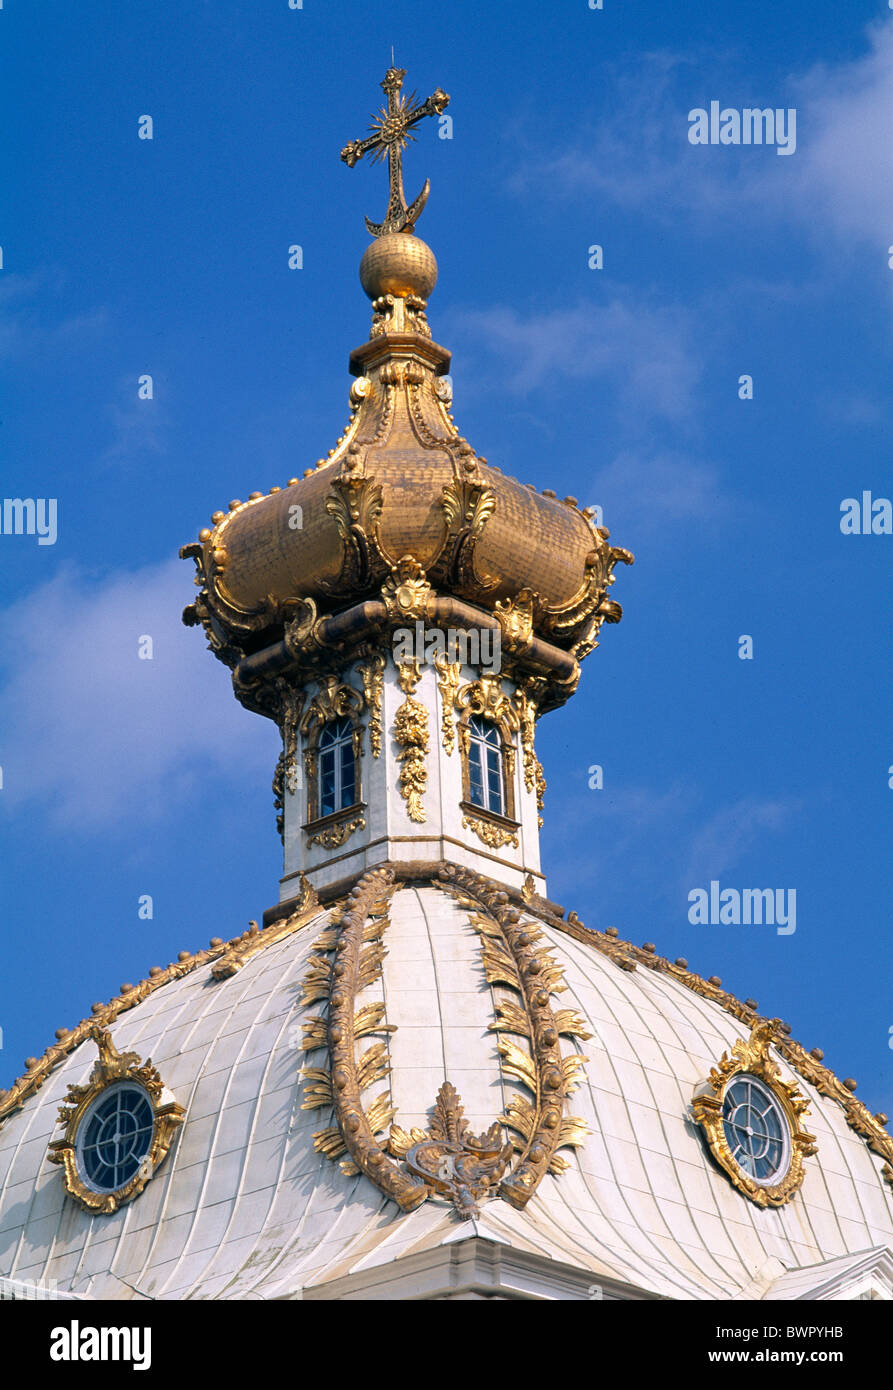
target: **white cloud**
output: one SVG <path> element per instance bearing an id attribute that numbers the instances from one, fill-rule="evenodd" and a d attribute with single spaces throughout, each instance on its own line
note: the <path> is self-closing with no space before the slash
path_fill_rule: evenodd
<path id="1" fill-rule="evenodd" d="M 768 832 L 776 832 L 785 827 L 799 807 L 799 803 L 793 800 L 747 797 L 720 810 L 693 835 L 687 870 L 683 880 L 687 890 L 696 886 L 703 886 L 711 879 L 717 879 L 743 861 Z"/>
<path id="2" fill-rule="evenodd" d="M 109 324 L 109 311 L 101 307 L 75 315 L 61 316 L 49 307 L 59 287 L 58 276 L 46 269 L 29 276 L 5 274 L 0 282 L 0 359 L 21 360 L 52 352 L 81 350 L 85 342 L 93 341 L 107 331 Z"/>
<path id="3" fill-rule="evenodd" d="M 681 60 L 673 55 L 645 54 L 637 71 L 616 78 L 615 116 L 603 115 L 596 129 L 584 132 L 580 145 L 557 156 L 534 149 L 509 185 L 519 194 L 547 186 L 551 197 L 608 199 L 623 208 L 646 208 L 651 219 L 694 220 L 747 217 L 753 224 L 782 221 L 798 225 L 819 240 L 830 236 L 833 242 L 871 241 L 884 250 L 893 241 L 893 27 L 889 20 L 866 29 L 867 53 L 842 64 L 823 64 L 774 84 L 774 90 L 761 90 L 758 105 L 797 109 L 797 152 L 781 160 L 769 149 L 692 147 L 688 142 L 688 109 L 714 99 L 735 107 L 741 80 L 727 62 Z"/>
<path id="4" fill-rule="evenodd" d="M 654 307 L 635 302 L 632 297 L 602 305 L 585 304 L 574 308 L 524 314 L 509 306 L 467 311 L 455 317 L 457 332 L 475 353 L 487 349 L 494 359 L 485 371 L 488 382 L 501 373 L 506 389 L 516 394 L 525 394 L 557 375 L 574 380 L 605 376 L 617 383 L 619 403 L 638 417 L 655 415 L 682 421 L 690 412 L 693 391 L 701 372 L 699 356 L 694 350 L 688 312 L 680 307 Z"/>
<path id="5" fill-rule="evenodd" d="M 156 398 L 145 400 L 138 396 L 138 374 L 135 370 L 133 376 L 120 384 L 121 400 L 108 407 L 108 414 L 112 430 L 112 438 L 102 453 L 100 461 L 105 464 L 117 463 L 148 454 L 163 454 L 167 452 L 166 434 L 167 422 L 165 406 Z M 156 391 L 161 381 L 157 376 L 152 379 Z"/>
<path id="6" fill-rule="evenodd" d="M 609 465 L 597 474 L 583 503 L 602 505 L 605 524 L 612 530 L 618 525 L 639 539 L 653 535 L 663 528 L 688 521 L 722 521 L 731 512 L 731 500 L 722 493 L 719 472 L 715 466 L 674 451 L 661 451 L 649 454 L 640 450 L 627 450 L 616 456 Z M 749 503 L 736 503 L 736 510 L 740 520 L 742 506 L 749 508 Z"/>
<path id="7" fill-rule="evenodd" d="M 821 227 L 828 226 L 844 238 L 858 237 L 874 241 L 884 248 L 893 241 L 893 143 L 889 137 L 893 124 L 893 30 L 888 22 L 868 29 L 871 50 L 866 56 L 838 67 L 817 67 L 794 83 L 796 104 L 804 110 L 802 160 L 795 168 L 793 211 L 808 220 L 819 219 Z"/>
<path id="8" fill-rule="evenodd" d="M 97 581 L 65 572 L 7 609 L 0 620 L 0 649 L 5 659 L 4 683 L 0 689 L 0 761 L 3 767 L 2 803 L 9 811 L 35 805 L 53 827 L 90 832 L 117 825 L 125 818 L 142 823 L 162 820 L 172 804 L 200 797 L 207 774 L 232 784 L 249 768 L 268 765 L 272 776 L 279 738 L 274 724 L 242 709 L 232 695 L 229 672 L 207 651 L 201 632 L 182 626 L 180 612 L 194 594 L 190 567 L 180 560 Z M 138 639 L 145 634 L 153 638 L 154 659 L 139 660 Z"/>

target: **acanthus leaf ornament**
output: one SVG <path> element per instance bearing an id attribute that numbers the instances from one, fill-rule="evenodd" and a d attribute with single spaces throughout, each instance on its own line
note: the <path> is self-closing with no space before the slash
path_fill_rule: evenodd
<path id="1" fill-rule="evenodd" d="M 387 903 L 393 884 L 393 870 L 384 868 L 367 871 L 352 891 L 339 922 L 324 931 L 309 962 L 304 984 L 304 1004 L 326 999 L 326 1013 L 304 1023 L 304 1051 L 326 1048 L 327 1066 L 303 1067 L 305 1089 L 304 1110 L 333 1106 L 336 1124 L 316 1132 L 313 1147 L 333 1160 L 345 1155 L 340 1164 L 346 1173 L 362 1172 L 387 1196 L 393 1198 L 405 1212 L 413 1209 L 426 1199 L 428 1188 L 419 1179 L 402 1171 L 388 1155 L 385 1131 L 395 1114 L 385 1095 L 377 1098 L 367 1109 L 362 1104 L 362 1090 L 388 1075 L 390 1067 L 383 1042 L 375 1043 L 358 1057 L 358 1040 L 365 1035 L 392 1031 L 383 1021 L 384 1005 L 374 1004 L 356 1009 L 356 995 L 380 976 L 385 950 L 381 940 L 388 924 Z"/>
<path id="2" fill-rule="evenodd" d="M 458 1092 L 449 1082 L 444 1082 L 438 1091 L 431 1122 L 427 1132 L 405 1131 L 392 1124 L 389 1145 L 390 1152 L 404 1158 L 407 1168 L 424 1181 L 433 1193 L 449 1198 L 463 1218 L 480 1216 L 478 1204 L 493 1193 L 511 1161 L 514 1145 L 506 1141 L 502 1127 L 497 1120 L 481 1135 L 472 1134 L 464 1115 Z"/>
<path id="3" fill-rule="evenodd" d="M 537 769 L 539 765 L 534 746 L 535 726 L 538 715 L 537 701 L 520 687 L 514 691 L 513 700 L 517 714 L 521 737 L 525 789 L 530 793 L 537 790 Z"/>
<path id="4" fill-rule="evenodd" d="M 432 589 L 423 568 L 412 555 L 405 555 L 399 559 L 382 587 L 381 594 L 390 620 L 394 623 L 424 620 L 427 615 L 427 605 Z"/>
<path id="5" fill-rule="evenodd" d="M 393 732 L 395 741 L 402 747 L 398 757 L 401 767 L 399 778 L 399 790 L 407 805 L 409 818 L 416 823 L 423 823 L 427 819 L 423 804 L 423 798 L 427 783 L 427 755 L 429 750 L 428 715 L 427 707 L 412 695 L 421 677 L 418 657 L 398 663 L 398 680 L 406 698 L 396 712 Z"/>
<path id="6" fill-rule="evenodd" d="M 542 766 L 537 757 L 535 760 L 535 780 L 538 814 L 538 825 L 542 828 L 543 822 L 542 812 L 544 808 L 544 798 L 547 787 L 547 783 Z"/>
<path id="7" fill-rule="evenodd" d="M 323 650 L 325 646 L 320 629 L 324 620 L 318 614 L 316 602 L 311 598 L 296 599 L 291 606 L 292 614 L 285 620 L 283 638 L 287 652 L 294 661 L 299 662 Z"/>
<path id="8" fill-rule="evenodd" d="M 455 730 L 453 720 L 453 711 L 461 673 L 461 665 L 458 661 L 450 663 L 445 654 L 436 654 L 433 662 L 437 675 L 437 682 L 441 698 L 441 736 L 444 749 L 448 755 L 452 754 L 455 744 Z"/>
<path id="9" fill-rule="evenodd" d="M 335 584 L 323 586 L 337 592 L 358 592 L 368 587 L 375 572 L 381 568 L 379 526 L 383 502 L 382 488 L 374 479 L 363 476 L 357 452 L 346 457 L 341 475 L 333 481 L 325 503 L 326 511 L 335 521 L 344 551 L 341 573 Z M 358 446 L 352 444 L 351 449 L 357 450 Z"/>
<path id="10" fill-rule="evenodd" d="M 461 591 L 473 594 L 493 589 L 498 581 L 490 575 L 479 576 L 474 565 L 474 553 L 480 535 L 496 508 L 496 493 L 489 487 L 472 476 L 461 480 L 457 479 L 444 487 L 441 502 L 450 535 L 446 573 Z"/>
<path id="11" fill-rule="evenodd" d="M 494 607 L 494 614 L 500 625 L 502 647 L 511 655 L 516 656 L 525 654 L 532 645 L 535 613 L 539 600 L 537 594 L 527 586 L 518 591 L 514 598 L 498 601 Z"/>
<path id="12" fill-rule="evenodd" d="M 500 848 L 510 843 L 515 848 L 519 848 L 519 840 L 514 830 L 495 823 L 493 819 L 485 818 L 471 814 L 464 814 L 462 820 L 462 828 L 471 829 L 481 841 L 491 848 Z"/>
<path id="13" fill-rule="evenodd" d="M 316 830 L 312 833 L 308 833 L 308 845 L 318 844 L 327 849 L 337 848 L 344 844 L 351 834 L 358 829 L 365 829 L 366 821 L 363 815 L 349 819 L 340 819 L 324 829 Z"/>
<path id="14" fill-rule="evenodd" d="M 537 921 L 521 921 L 521 912 L 509 904 L 508 895 L 494 883 L 470 869 L 448 866 L 439 873 L 448 892 L 467 894 L 478 901 L 482 910 L 470 918 L 480 935 L 483 964 L 488 984 L 505 986 L 519 997 L 499 1004 L 496 1019 L 491 1028 L 500 1035 L 498 1049 L 505 1072 L 531 1093 L 532 1100 L 513 1095 L 500 1121 L 513 1131 L 518 1161 L 499 1185 L 499 1195 L 519 1209 L 526 1205 L 545 1173 L 559 1174 L 568 1168 L 568 1160 L 557 1151 L 582 1144 L 589 1129 L 581 1118 L 566 1114 L 566 1100 L 578 1084 L 578 1074 L 587 1059 L 578 1053 L 561 1054 L 559 1037 L 583 1037 L 583 1021 L 573 1010 L 552 1011 L 550 995 L 565 989 L 562 969 L 538 943 L 543 931 Z M 506 1033 L 520 1035 L 529 1050 L 515 1043 Z"/>
<path id="15" fill-rule="evenodd" d="M 373 652 L 366 661 L 356 666 L 363 685 L 363 695 L 369 714 L 369 722 L 370 744 L 373 758 L 379 758 L 381 754 L 383 679 L 386 662 L 382 654 Z"/>

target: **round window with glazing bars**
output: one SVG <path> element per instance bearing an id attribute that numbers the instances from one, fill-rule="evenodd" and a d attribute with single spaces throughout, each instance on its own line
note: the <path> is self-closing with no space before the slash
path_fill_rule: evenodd
<path id="1" fill-rule="evenodd" d="M 791 1140 L 789 1126 L 781 1104 L 771 1089 L 760 1079 L 748 1073 L 742 1073 L 732 1078 L 725 1090 L 722 1108 L 724 1134 L 733 1159 L 754 1182 L 767 1186 L 777 1183 L 787 1171 L 790 1160 Z"/>
<path id="2" fill-rule="evenodd" d="M 146 1091 L 130 1082 L 108 1087 L 90 1106 L 79 1127 L 77 1143 L 77 1158 L 79 1171 L 84 1182 L 95 1191 L 108 1193 L 118 1191 L 137 1175 L 151 1151 L 155 1119 L 152 1103 Z"/>

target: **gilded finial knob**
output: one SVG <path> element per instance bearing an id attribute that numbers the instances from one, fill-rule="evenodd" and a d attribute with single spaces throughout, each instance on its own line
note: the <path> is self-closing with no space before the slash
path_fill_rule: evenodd
<path id="1" fill-rule="evenodd" d="M 425 301 L 436 286 L 438 270 L 434 254 L 424 241 L 404 232 L 395 232 L 380 236 L 367 247 L 360 264 L 360 279 L 364 290 L 372 301 L 388 293 L 402 299 L 414 294 Z"/>

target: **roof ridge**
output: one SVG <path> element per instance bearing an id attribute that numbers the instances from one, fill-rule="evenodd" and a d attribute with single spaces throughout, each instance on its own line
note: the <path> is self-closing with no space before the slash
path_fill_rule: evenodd
<path id="1" fill-rule="evenodd" d="M 658 953 L 654 944 L 649 942 L 640 947 L 620 938 L 616 928 L 609 927 L 604 932 L 586 927 L 576 914 L 571 912 L 567 919 L 527 906 L 528 912 L 610 958 L 622 969 L 635 970 L 639 965 L 669 975 L 691 991 L 718 1004 L 741 1022 L 751 1026 L 763 1020 L 775 1024 L 773 1044 L 788 1064 L 823 1095 L 836 1101 L 843 1108 L 847 1122 L 885 1162 L 881 1172 L 886 1182 L 893 1188 L 893 1139 L 885 1127 L 889 1118 L 881 1112 L 873 1115 L 864 1103 L 853 1094 L 857 1083 L 849 1077 L 841 1081 L 833 1070 L 823 1064 L 823 1052 L 818 1047 L 810 1051 L 790 1036 L 791 1026 L 779 1019 L 761 1015 L 754 1000 L 742 1001 L 730 991 L 723 989 L 720 977 L 712 976 L 706 979 L 688 968 L 688 960 L 679 956 L 674 963 Z"/>
<path id="2" fill-rule="evenodd" d="M 57 1042 L 47 1048 L 40 1058 L 26 1058 L 26 1071 L 14 1080 L 9 1089 L 0 1091 L 0 1125 L 43 1085 L 55 1068 L 87 1040 L 95 1027 L 108 1027 L 121 1014 L 130 1010 L 170 982 L 184 977 L 210 962 L 218 962 L 212 972 L 216 980 L 221 981 L 231 976 L 263 949 L 280 941 L 323 912 L 331 911 L 335 903 L 322 908 L 308 882 L 292 913 L 267 927 L 259 928 L 256 921 L 251 920 L 247 931 L 227 941 L 213 936 L 207 948 L 196 952 L 181 951 L 176 961 L 166 967 L 152 966 L 147 976 L 136 985 L 123 984 L 119 993 L 105 1004 L 93 1003 L 90 1017 L 81 1020 L 72 1030 L 60 1028 L 56 1032 Z"/>

